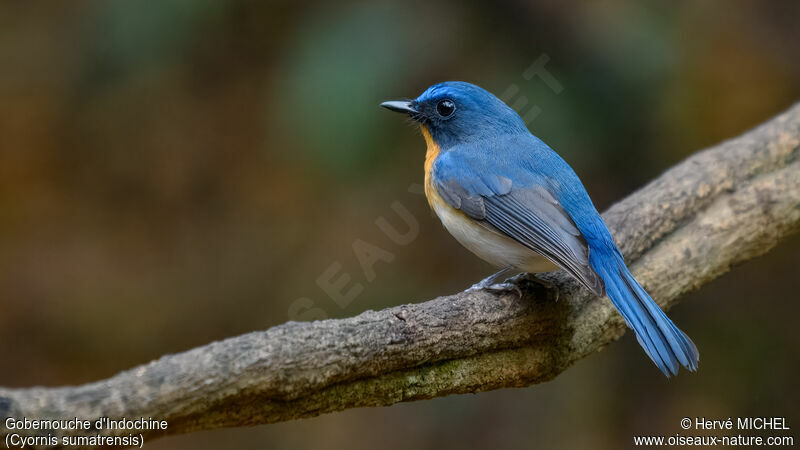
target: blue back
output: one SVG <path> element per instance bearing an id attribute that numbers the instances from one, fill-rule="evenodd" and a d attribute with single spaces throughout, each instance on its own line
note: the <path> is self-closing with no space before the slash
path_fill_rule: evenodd
<path id="1" fill-rule="evenodd" d="M 497 133 L 483 138 L 474 137 L 467 141 L 444 148 L 434 164 L 433 179 L 452 178 L 467 181 L 462 184 L 470 195 L 490 195 L 482 186 L 489 185 L 499 175 L 511 180 L 513 189 L 524 189 L 536 186 L 544 186 L 551 192 L 571 218 L 591 247 L 597 251 L 601 249 L 612 252 L 616 251 L 612 236 L 596 210 L 582 183 L 571 167 L 545 143 L 525 129 L 508 134 Z M 482 183 L 469 183 L 475 179 L 480 179 Z M 492 194 L 501 194 L 496 188 Z"/>

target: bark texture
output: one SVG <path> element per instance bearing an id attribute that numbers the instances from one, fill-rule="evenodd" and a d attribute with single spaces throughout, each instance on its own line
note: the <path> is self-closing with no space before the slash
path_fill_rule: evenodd
<path id="1" fill-rule="evenodd" d="M 594 297 L 563 273 L 550 274 L 551 289 L 523 278 L 519 281 L 524 297 L 478 292 L 466 292 L 377 311 L 367 311 L 353 318 L 286 324 L 213 343 L 183 353 L 171 355 L 121 373 L 109 379 L 75 387 L 10 389 L 0 388 L 0 417 L 55 418 L 142 417 L 168 420 L 167 434 L 290 420 L 355 407 L 385 405 L 448 395 L 530 385 L 552 379 L 574 362 L 618 339 L 626 329 L 608 300 Z M 695 154 L 614 206 L 603 215 L 636 277 L 662 307 L 669 308 L 683 295 L 722 275 L 734 265 L 763 254 L 800 227 L 800 103 L 789 110 L 741 136 Z M 166 433 L 144 433 L 145 440 Z M 1 423 L 0 438 L 9 432 Z"/>

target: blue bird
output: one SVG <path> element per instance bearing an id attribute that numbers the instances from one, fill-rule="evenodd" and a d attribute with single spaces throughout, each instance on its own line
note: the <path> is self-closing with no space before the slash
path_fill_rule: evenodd
<path id="1" fill-rule="evenodd" d="M 465 247 L 481 258 L 502 270 L 477 284 L 477 288 L 516 289 L 511 283 L 495 283 L 499 278 L 512 271 L 535 273 L 564 269 L 597 296 L 607 295 L 635 335 L 648 356 L 667 377 L 677 374 L 680 365 L 693 372 L 698 368 L 699 354 L 695 345 L 666 315 L 631 274 L 606 225 L 598 213 L 581 182 L 570 166 L 542 140 L 531 134 L 517 113 L 488 91 L 470 83 L 451 81 L 433 85 L 414 100 L 387 101 L 381 104 L 384 108 L 407 114 L 419 124 L 427 145 L 424 188 L 429 203 L 448 231 Z"/>

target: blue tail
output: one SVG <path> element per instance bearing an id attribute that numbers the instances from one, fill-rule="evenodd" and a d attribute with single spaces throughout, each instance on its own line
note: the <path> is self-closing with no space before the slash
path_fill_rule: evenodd
<path id="1" fill-rule="evenodd" d="M 693 372 L 698 368 L 699 352 L 693 342 L 672 322 L 635 279 L 625 265 L 621 255 L 616 251 L 611 254 L 593 255 L 592 266 L 604 282 L 607 295 L 625 320 L 628 326 L 633 329 L 638 341 L 651 359 L 666 376 L 676 375 L 680 365 Z"/>

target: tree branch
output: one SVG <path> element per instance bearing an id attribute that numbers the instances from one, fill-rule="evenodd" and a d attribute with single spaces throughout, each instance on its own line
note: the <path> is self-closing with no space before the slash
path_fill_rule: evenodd
<path id="1" fill-rule="evenodd" d="M 604 347 L 624 334 L 624 323 L 607 300 L 593 297 L 562 272 L 549 275 L 555 286 L 552 290 L 528 281 L 522 281 L 523 297 L 468 291 L 418 304 L 408 304 L 344 319 L 286 324 L 213 343 L 179 354 L 169 355 L 106 380 L 75 387 L 14 389 L 0 388 L 0 417 L 55 418 L 150 417 L 169 421 L 168 431 L 144 433 L 146 437 L 225 427 L 262 424 L 312 416 L 353 407 L 386 405 L 453 394 L 529 385 L 550 380 L 579 359 Z M 669 308 L 684 294 L 727 272 L 732 266 L 767 252 L 781 239 L 800 228 L 800 102 L 786 112 L 742 136 L 693 155 L 608 210 L 604 217 L 639 280 L 662 307 Z M 0 434 L 8 433 L 2 423 Z"/>

